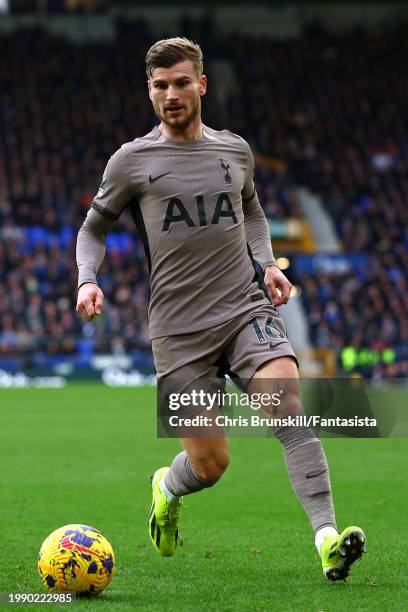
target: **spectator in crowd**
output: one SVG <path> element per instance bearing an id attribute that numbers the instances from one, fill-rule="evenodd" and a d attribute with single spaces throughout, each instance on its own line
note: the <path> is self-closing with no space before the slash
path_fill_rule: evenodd
<path id="1" fill-rule="evenodd" d="M 284 173 L 258 165 L 255 183 L 267 214 L 274 218 L 302 216 L 292 187 L 297 184 L 306 185 L 321 196 L 336 225 L 344 250 L 369 254 L 370 262 L 363 281 L 351 273 L 300 278 L 314 344 L 341 350 L 341 346 L 374 347 L 408 343 L 407 289 L 408 247 L 408 134 L 405 109 L 407 100 L 408 78 L 404 59 L 408 51 L 408 33 L 405 26 L 383 35 L 362 31 L 336 35 L 315 28 L 296 40 L 278 41 L 238 34 L 227 35 L 222 47 L 206 34 L 211 26 L 208 16 L 198 21 L 187 19 L 183 21 L 184 34 L 196 37 L 203 45 L 207 61 L 221 57 L 230 61 L 237 76 L 228 101 L 227 127 L 245 137 L 259 153 L 284 162 Z M 148 345 L 146 314 L 148 295 L 148 272 L 140 242 L 134 235 L 134 223 L 126 211 L 118 222 L 99 278 L 108 303 L 103 320 L 93 326 L 81 323 L 74 313 L 76 275 L 72 239 L 91 203 L 108 157 L 123 143 L 150 130 L 155 119 L 147 102 L 143 57 L 153 38 L 146 23 L 121 21 L 115 41 L 73 43 L 64 37 L 34 28 L 1 34 L 0 116 L 0 354 L 35 351 L 76 353 L 84 342 L 94 350 L 120 353 Z M 209 124 L 217 128 L 218 106 L 213 97 L 204 104 Z"/>

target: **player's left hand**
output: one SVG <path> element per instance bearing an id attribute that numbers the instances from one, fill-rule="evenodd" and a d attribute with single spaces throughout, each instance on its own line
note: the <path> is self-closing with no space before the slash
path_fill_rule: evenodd
<path id="1" fill-rule="evenodd" d="M 275 307 L 288 303 L 292 285 L 280 269 L 276 266 L 269 266 L 265 268 L 264 277 L 264 281 Z"/>

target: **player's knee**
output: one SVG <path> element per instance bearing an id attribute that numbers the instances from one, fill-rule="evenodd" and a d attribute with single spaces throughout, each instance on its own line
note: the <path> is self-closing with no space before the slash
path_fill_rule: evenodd
<path id="1" fill-rule="evenodd" d="M 279 416 L 286 416 L 290 415 L 303 414 L 302 404 L 301 403 L 300 396 L 297 390 L 293 390 L 289 389 L 284 392 L 285 394 L 278 409 Z"/>
<path id="2" fill-rule="evenodd" d="M 229 465 L 229 456 L 227 452 L 214 454 L 200 460 L 195 468 L 198 475 L 201 478 L 210 486 L 214 485 L 221 477 Z"/>

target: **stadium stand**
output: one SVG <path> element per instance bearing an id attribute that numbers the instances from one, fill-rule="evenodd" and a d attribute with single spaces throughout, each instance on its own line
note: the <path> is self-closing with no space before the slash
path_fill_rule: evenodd
<path id="1" fill-rule="evenodd" d="M 226 35 L 221 48 L 204 36 L 210 25 L 205 21 L 184 20 L 182 31 L 202 43 L 207 61 L 219 58 L 228 59 L 238 76 L 228 99 L 228 117 L 220 124 L 213 90 L 205 103 L 204 119 L 215 128 L 226 127 L 243 135 L 260 155 L 280 162 L 279 172 L 264 164 L 257 165 L 257 187 L 267 215 L 273 219 L 302 218 L 302 212 L 293 187 L 302 184 L 321 197 L 340 237 L 344 252 L 366 254 L 365 266 L 356 271 L 296 275 L 290 268 L 289 275 L 301 288 L 314 346 L 335 349 L 343 368 L 351 370 L 343 349 L 374 351 L 376 356 L 361 364 L 363 372 L 406 377 L 408 370 L 408 206 L 408 134 L 405 108 L 408 95 L 408 79 L 404 62 L 408 49 L 408 31 L 401 25 L 390 37 L 361 29 L 340 35 L 330 34 L 314 25 L 297 40 L 277 41 L 240 34 Z M 0 52 L 5 70 L 0 71 L 0 353 L 3 365 L 17 354 L 28 364 L 38 363 L 48 355 L 57 360 L 61 354 L 73 356 L 78 364 L 88 362 L 95 352 L 121 354 L 148 350 L 146 307 L 148 296 L 148 273 L 141 244 L 134 232 L 130 214 L 123 214 L 108 242 L 109 249 L 99 278 L 107 299 L 106 315 L 94 325 L 82 323 L 75 313 L 76 277 L 74 239 L 100 181 L 107 159 L 122 143 L 149 131 L 155 119 L 145 94 L 144 52 L 153 39 L 147 23 L 119 21 L 115 42 L 78 43 L 36 28 L 14 31 L 0 36 Z M 392 348 L 392 353 L 383 361 L 381 351 Z"/>

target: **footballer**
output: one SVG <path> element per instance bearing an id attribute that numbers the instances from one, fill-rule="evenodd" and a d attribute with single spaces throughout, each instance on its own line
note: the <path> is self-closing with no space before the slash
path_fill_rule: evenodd
<path id="1" fill-rule="evenodd" d="M 203 72 L 203 59 L 200 47 L 188 39 L 177 37 L 158 41 L 146 53 L 146 68 L 149 97 L 160 123 L 147 134 L 123 145 L 108 161 L 101 184 L 77 238 L 78 289 L 77 310 L 86 321 L 102 313 L 104 296 L 97 284 L 97 273 L 104 257 L 106 236 L 126 206 L 130 209 L 147 256 L 150 273 L 149 329 L 158 381 L 174 380 L 185 381 L 186 385 L 211 379 L 223 379 L 228 372 L 236 381 L 248 381 L 247 387 L 266 389 L 272 380 L 298 381 L 298 363 L 277 308 L 288 301 L 292 285 L 277 266 L 273 254 L 267 222 L 257 196 L 254 183 L 254 160 L 249 146 L 243 138 L 226 130 L 217 131 L 203 124 L 201 117 L 201 99 L 206 93 L 207 79 Z M 353 525 L 338 534 L 327 462 L 320 440 L 305 426 L 273 427 L 273 433 L 282 446 L 292 486 L 309 519 L 326 578 L 331 581 L 346 579 L 352 565 L 366 550 L 366 540 L 363 530 Z M 149 517 L 148 531 L 152 544 L 161 555 L 172 556 L 178 544 L 180 510 L 182 497 L 215 485 L 229 465 L 227 436 L 217 431 L 215 436 L 182 437 L 183 450 L 173 460 L 169 466 L 156 469 L 152 481 L 153 501 Z M 288 385 L 285 409 L 288 414 L 301 413 L 299 384 Z"/>

